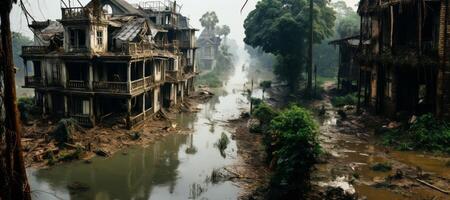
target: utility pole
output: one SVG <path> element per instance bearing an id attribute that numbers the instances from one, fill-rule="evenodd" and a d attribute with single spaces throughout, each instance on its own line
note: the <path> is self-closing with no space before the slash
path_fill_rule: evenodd
<path id="1" fill-rule="evenodd" d="M 312 86 L 313 60 L 313 37 L 314 33 L 313 32 L 313 0 L 311 0 L 309 1 L 310 5 L 310 22 L 309 26 L 310 26 L 309 45 L 309 49 L 308 54 L 309 52 L 308 61 L 308 78 L 307 87 L 306 92 L 309 99 L 312 95 Z"/>
<path id="2" fill-rule="evenodd" d="M 10 28 L 10 14 L 13 3 L 17 3 L 17 0 L 2 0 L 0 3 L 0 18 L 1 40 L 0 51 L 1 55 L 0 64 L 3 72 L 4 92 L 2 95 L 5 110 L 5 116 L 3 125 L 1 132 L 3 136 L 0 137 L 0 176 L 1 174 L 0 181 L 1 185 L 0 190 L 0 199 L 8 200 L 12 199 L 25 200 L 31 200 L 30 189 L 26 174 L 22 152 L 21 139 L 22 132 L 20 123 L 16 97 L 15 70 L 13 61 L 12 42 L 12 34 Z"/>

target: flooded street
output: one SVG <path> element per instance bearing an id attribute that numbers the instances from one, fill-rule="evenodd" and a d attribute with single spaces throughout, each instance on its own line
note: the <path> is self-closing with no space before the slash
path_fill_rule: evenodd
<path id="1" fill-rule="evenodd" d="M 376 137 L 373 129 L 367 127 L 368 122 L 372 121 L 376 124 L 375 117 L 364 114 L 362 117 L 351 114 L 346 119 L 342 119 L 338 114 L 337 109 L 332 107 L 327 97 L 323 102 L 327 108 L 327 112 L 321 121 L 320 132 L 320 139 L 323 147 L 329 155 L 328 162 L 318 165 L 318 170 L 314 177 L 318 185 L 322 187 L 332 186 L 341 188 L 350 193 L 357 192 L 359 197 L 366 197 L 370 200 L 381 199 L 403 200 L 404 199 L 448 199 L 448 195 L 433 189 L 418 182 L 416 179 L 424 179 L 443 189 L 449 188 L 450 170 L 446 163 L 450 160 L 448 157 L 439 156 L 413 151 L 399 151 L 380 145 L 381 139 Z M 373 169 L 373 166 L 384 162 L 393 168 L 386 171 L 377 171 Z"/>
<path id="2" fill-rule="evenodd" d="M 187 133 L 173 134 L 145 147 L 134 147 L 120 151 L 109 158 L 95 157 L 90 164 L 80 161 L 61 165 L 39 170 L 33 169 L 27 169 L 34 199 L 95 199 L 99 200 L 118 199 L 215 199 L 236 199 L 240 191 L 236 184 L 229 181 L 213 183 L 210 178 L 213 170 L 222 168 L 237 162 L 237 146 L 235 141 L 231 139 L 231 133 L 233 129 L 226 126 L 227 120 L 238 118 L 242 111 L 248 110 L 248 101 L 242 93 L 244 85 L 247 81 L 247 73 L 241 70 L 242 64 L 238 64 L 229 80 L 225 81 L 223 89 L 213 91 L 216 95 L 208 102 L 197 106 L 202 110 L 197 113 L 181 113 L 176 119 L 178 126 L 191 130 Z M 223 132 L 230 138 L 230 143 L 222 154 L 216 145 Z M 74 189 L 73 186 L 83 186 Z"/>

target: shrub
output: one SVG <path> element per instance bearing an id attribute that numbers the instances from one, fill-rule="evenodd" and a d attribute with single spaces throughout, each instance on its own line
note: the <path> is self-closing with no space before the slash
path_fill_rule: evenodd
<path id="1" fill-rule="evenodd" d="M 223 132 L 222 132 L 221 136 L 218 141 L 217 141 L 215 145 L 216 145 L 220 152 L 223 157 L 225 157 L 225 150 L 230 142 L 228 136 Z"/>
<path id="2" fill-rule="evenodd" d="M 357 95 L 355 93 L 351 93 L 344 96 L 335 96 L 331 99 L 331 103 L 335 106 L 337 107 L 341 107 L 347 105 L 356 105 L 358 100 Z"/>
<path id="3" fill-rule="evenodd" d="M 196 80 L 196 84 L 199 85 L 206 85 L 213 88 L 221 87 L 222 86 L 222 82 L 215 72 L 214 71 L 203 75 L 200 75 Z"/>
<path id="4" fill-rule="evenodd" d="M 274 174 L 271 181 L 274 186 L 283 188 L 286 192 L 285 196 L 292 197 L 296 197 L 304 193 L 309 187 L 309 180 L 311 171 L 321 152 L 321 148 L 317 136 L 318 127 L 309 111 L 297 106 L 291 106 L 290 108 L 282 112 L 270 122 L 270 129 L 272 136 L 272 144 L 273 159 L 276 159 L 276 164 Z"/>
<path id="5" fill-rule="evenodd" d="M 18 99 L 18 108 L 20 112 L 20 117 L 21 121 L 26 122 L 24 123 L 28 122 L 30 114 L 31 115 L 37 115 L 40 113 L 39 108 L 35 105 L 34 98 L 30 97 L 23 97 Z"/>
<path id="6" fill-rule="evenodd" d="M 256 106 L 253 112 L 253 116 L 259 120 L 262 124 L 266 124 L 271 123 L 269 122 L 279 114 L 271 107 L 265 103 L 263 102 Z"/>
<path id="7" fill-rule="evenodd" d="M 396 148 L 402 150 L 415 150 L 438 151 L 448 153 L 450 153 L 450 123 L 436 119 L 432 114 L 426 114 L 417 118 L 416 122 L 409 126 L 404 126 L 397 129 L 389 130 L 384 133 L 383 137 L 383 141 L 385 145 L 395 145 Z"/>

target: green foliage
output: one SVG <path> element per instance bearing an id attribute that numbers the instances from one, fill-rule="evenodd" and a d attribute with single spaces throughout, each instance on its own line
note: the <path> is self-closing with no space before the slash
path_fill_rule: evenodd
<path id="1" fill-rule="evenodd" d="M 272 81 L 265 80 L 267 81 L 263 81 L 260 83 L 260 87 L 264 90 L 263 91 L 267 89 L 271 88 L 272 82 Z"/>
<path id="2" fill-rule="evenodd" d="M 290 108 L 282 112 L 270 122 L 270 133 L 272 134 L 271 149 L 273 153 L 273 158 L 276 159 L 276 165 L 274 174 L 271 181 L 273 185 L 283 188 L 288 193 L 284 194 L 291 197 L 302 195 L 308 189 L 309 183 L 310 173 L 321 152 L 321 148 L 317 136 L 318 128 L 310 112 L 298 106 L 291 106 Z"/>
<path id="3" fill-rule="evenodd" d="M 336 107 L 341 107 L 347 105 L 356 105 L 358 100 L 357 95 L 358 94 L 352 93 L 342 96 L 335 96 L 331 99 L 331 103 Z"/>
<path id="4" fill-rule="evenodd" d="M 75 132 L 78 128 L 78 122 L 74 119 L 70 118 L 68 119 L 61 119 L 56 126 L 51 134 L 52 139 L 54 139 L 60 144 L 66 143 L 67 142 L 71 142 L 75 133 Z"/>
<path id="5" fill-rule="evenodd" d="M 23 34 L 17 32 L 13 32 L 12 35 L 12 41 L 13 57 L 14 63 L 19 69 L 17 73 L 18 78 L 21 79 L 24 75 L 24 71 L 23 60 L 20 56 L 22 51 L 22 46 L 32 45 L 33 41 L 28 37 L 23 35 Z"/>
<path id="6" fill-rule="evenodd" d="M 416 150 L 435 151 L 447 153 L 450 153 L 450 125 L 448 122 L 439 120 L 435 118 L 432 114 L 426 114 L 417 118 L 416 122 L 415 122 L 408 127 L 408 126 L 401 127 L 397 129 L 390 130 L 384 133 L 383 138 L 385 145 L 393 145 L 401 150 Z"/>
<path id="7" fill-rule="evenodd" d="M 211 72 L 208 73 L 203 75 L 198 76 L 195 82 L 198 85 L 206 85 L 213 88 L 221 87 L 222 86 L 222 82 L 216 74 L 217 73 Z"/>
<path id="8" fill-rule="evenodd" d="M 216 145 L 216 146 L 219 150 L 221 155 L 223 156 L 221 157 L 226 157 L 225 150 L 230 142 L 230 141 L 227 135 L 223 132 L 222 132 L 221 136 L 218 141 L 217 141 L 215 145 Z"/>
<path id="9" fill-rule="evenodd" d="M 270 123 L 270 121 L 278 115 L 278 112 L 276 111 L 271 107 L 265 103 L 262 103 L 255 107 L 255 108 L 252 114 L 253 116 L 259 120 L 262 124 L 266 124 Z"/>
<path id="10" fill-rule="evenodd" d="M 203 15 L 202 16 L 199 21 L 200 21 L 202 27 L 204 27 L 208 29 L 213 30 L 215 27 L 219 22 L 218 18 L 215 12 L 213 10 L 212 12 L 208 12 Z"/>
<path id="11" fill-rule="evenodd" d="M 306 55 L 307 41 L 309 29 L 309 7 L 308 0 L 262 0 L 257 3 L 256 9 L 249 13 L 244 23 L 246 37 L 244 38 L 245 43 L 253 47 L 260 47 L 264 52 L 271 53 L 277 56 L 278 62 L 275 69 L 275 72 L 281 80 L 286 81 L 291 87 L 291 89 L 295 89 L 300 81 L 299 77 L 306 60 Z M 324 0 L 316 0 L 314 12 L 314 42 L 319 43 L 326 38 L 333 34 L 334 16 L 334 12 L 328 5 L 328 1 Z"/>
<path id="12" fill-rule="evenodd" d="M 38 106 L 35 105 L 35 103 L 34 98 L 28 97 L 23 97 L 18 99 L 18 107 L 20 114 L 20 118 L 22 122 L 26 123 L 29 121 L 30 115 L 38 115 L 40 114 L 40 110 Z"/>
<path id="13" fill-rule="evenodd" d="M 223 25 L 222 27 L 218 26 L 215 27 L 215 30 L 217 35 L 227 37 L 230 33 L 231 31 L 229 26 L 227 25 Z"/>

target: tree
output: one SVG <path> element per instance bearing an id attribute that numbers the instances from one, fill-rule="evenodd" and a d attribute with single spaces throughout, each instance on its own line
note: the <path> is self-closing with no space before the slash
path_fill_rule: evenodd
<path id="1" fill-rule="evenodd" d="M 212 12 L 208 12 L 204 14 L 203 15 L 200 19 L 201 26 L 204 27 L 209 30 L 214 30 L 215 27 L 219 22 L 218 18 L 215 12 L 213 10 Z"/>
<path id="2" fill-rule="evenodd" d="M 224 36 L 226 38 L 230 33 L 230 27 L 228 25 L 224 25 L 221 27 L 217 26 L 216 29 L 216 31 L 217 35 L 222 36 Z"/>
<path id="3" fill-rule="evenodd" d="M 308 0 L 262 0 L 257 3 L 256 9 L 250 12 L 244 23 L 246 37 L 244 38 L 245 43 L 253 47 L 260 47 L 264 52 L 271 53 L 277 56 L 278 63 L 275 67 L 275 72 L 280 79 L 287 82 L 291 89 L 296 89 L 301 78 L 306 59 L 306 52 L 308 33 L 308 23 L 309 15 Z M 328 5 L 328 1 L 324 0 L 315 0 L 314 19 L 314 30 L 313 34 L 315 43 L 318 43 L 333 34 L 334 16 L 334 11 Z"/>
<path id="4" fill-rule="evenodd" d="M 10 14 L 13 4 L 17 2 L 16 0 L 4 0 L 0 2 L 1 37 L 0 54 L 1 55 L 0 64 L 2 68 L 3 77 L 3 85 L 0 85 L 0 89 L 3 89 L 0 103 L 3 103 L 0 107 L 1 114 L 0 135 L 0 199 L 6 200 L 15 199 L 31 199 L 30 192 L 30 188 L 27 179 L 22 152 L 21 141 L 21 130 L 16 97 L 15 72 L 13 60 L 12 39 L 12 34 L 10 28 Z"/>
<path id="5" fill-rule="evenodd" d="M 14 63 L 15 65 L 18 69 L 18 71 L 16 75 L 17 78 L 20 79 L 24 76 L 24 71 L 23 60 L 20 56 L 22 50 L 22 46 L 32 45 L 33 42 L 32 41 L 29 37 L 25 36 L 22 34 L 17 32 L 13 32 L 12 35 L 13 55 Z"/>
<path id="6" fill-rule="evenodd" d="M 272 82 L 270 81 L 263 81 L 260 83 L 260 87 L 262 88 L 262 99 L 264 99 L 264 95 L 266 90 L 270 88 L 271 88 Z"/>

